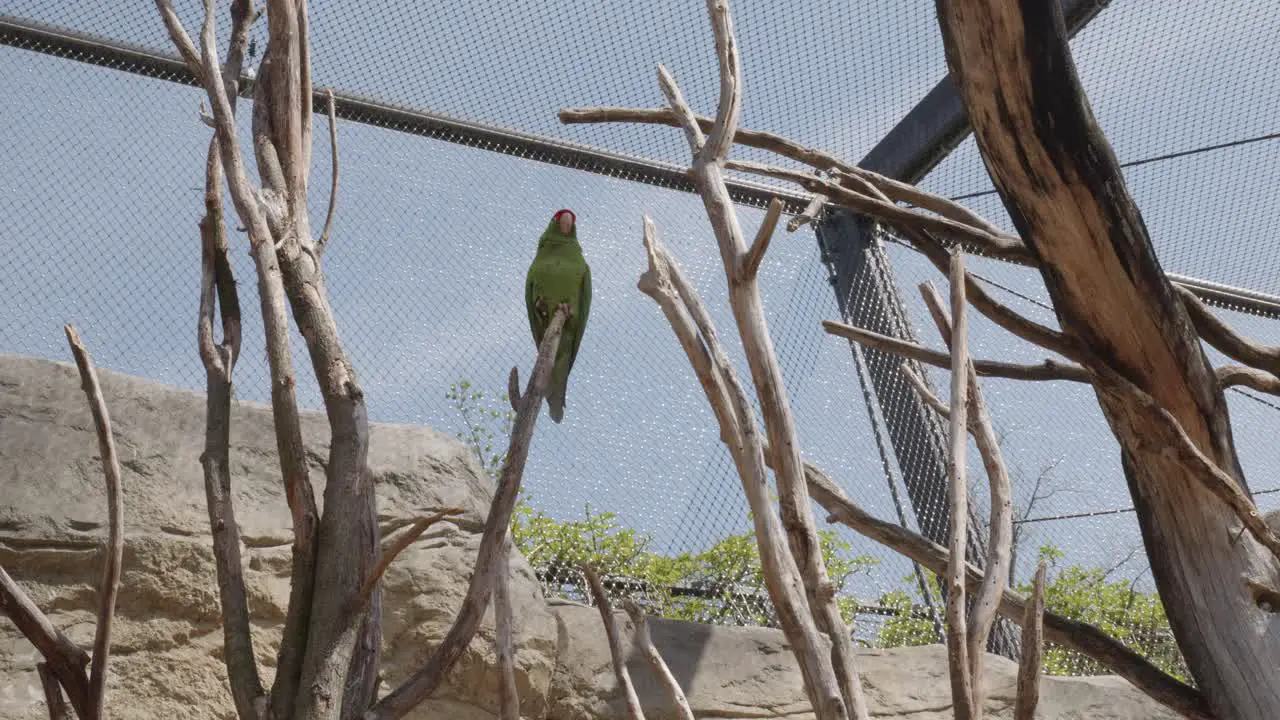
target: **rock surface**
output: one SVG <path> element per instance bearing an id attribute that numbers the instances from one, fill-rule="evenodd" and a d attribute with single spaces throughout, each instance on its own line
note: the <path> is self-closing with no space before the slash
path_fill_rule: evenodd
<path id="1" fill-rule="evenodd" d="M 107 699 L 114 718 L 218 720 L 234 717 L 221 656 L 222 634 L 199 458 L 204 430 L 203 396 L 104 371 L 101 376 L 122 461 L 126 549 Z M 98 547 L 104 534 L 105 496 L 91 417 L 71 365 L 0 355 L 0 561 L 58 626 L 85 648 L 92 644 Z M 456 522 L 439 524 L 401 556 L 384 577 L 385 692 L 421 662 L 449 628 L 468 581 L 492 487 L 464 446 L 426 428 L 381 424 L 372 427 L 370 457 L 384 529 L 448 506 L 466 508 Z M 593 720 L 623 716 L 597 611 L 580 605 L 545 601 L 530 567 L 515 554 L 511 580 L 517 642 L 517 678 L 524 717 L 553 720 Z M 811 718 L 793 659 L 779 631 L 760 628 L 727 628 L 654 620 L 651 633 L 702 719 Z M 265 682 L 269 682 L 288 596 L 289 518 L 278 477 L 270 411 L 264 406 L 241 402 L 233 409 L 232 452 L 236 508 L 242 529 L 256 648 Z M 944 650 L 934 647 L 862 652 L 859 660 L 875 718 L 940 720 L 952 718 Z M 445 688 L 410 716 L 422 720 L 493 720 L 497 714 L 491 612 Z M 1050 679 L 1043 689 L 1039 718 L 1175 718 L 1117 678 Z M 0 619 L 0 718 L 47 719 L 34 667 L 38 655 L 7 620 Z M 1016 667 L 994 656 L 988 663 L 988 718 L 1010 717 Z M 629 666 L 650 720 L 674 717 L 646 664 L 630 651 Z M 323 415 L 306 414 L 302 421 L 317 494 L 323 489 L 327 431 Z"/>

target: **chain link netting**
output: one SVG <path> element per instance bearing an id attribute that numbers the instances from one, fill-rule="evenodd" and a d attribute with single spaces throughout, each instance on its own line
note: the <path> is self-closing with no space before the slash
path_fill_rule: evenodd
<path id="1" fill-rule="evenodd" d="M 634 285 L 645 264 L 639 218 L 648 213 L 702 294 L 725 338 L 736 338 L 720 262 L 700 200 L 687 193 L 554 165 L 521 140 L 476 142 L 371 116 L 338 122 L 343 172 L 335 239 L 325 261 L 336 317 L 377 421 L 423 424 L 464 437 L 492 470 L 503 445 L 506 373 L 514 363 L 528 372 L 533 352 L 523 309 L 523 280 L 537 237 L 556 208 L 576 211 L 595 286 L 590 327 L 575 367 L 564 425 L 539 425 L 515 534 L 549 592 L 582 600 L 581 562 L 600 564 L 612 595 L 634 597 L 655 613 L 714 623 L 776 624 L 754 558 L 748 507 L 701 390 L 661 313 Z M 77 324 L 101 366 L 200 391 L 204 384 L 195 342 L 203 163 L 208 134 L 196 118 L 201 93 L 172 75 L 106 61 L 6 39 L 0 53 L 1 103 L 0 244 L 8 251 L 0 267 L 0 352 L 63 360 L 62 322 Z M 714 56 L 702 3 L 392 3 L 331 2 L 312 10 L 315 84 L 392 104 L 668 163 L 688 163 L 681 133 L 661 126 L 560 125 L 560 108 L 586 105 L 660 106 L 655 63 L 671 68 L 694 108 L 710 113 L 717 93 Z M 1173 13 L 1138 3 L 1113 3 L 1073 43 L 1092 106 L 1119 155 L 1166 269 L 1264 292 L 1280 292 L 1267 222 L 1280 211 L 1273 104 L 1279 17 L 1258 0 Z M 1165 667 L 1183 673 L 1160 609 L 1112 437 L 1087 386 L 985 379 L 982 384 L 1013 475 L 1017 542 L 1013 584 L 1026 584 L 1041 556 L 1053 562 L 1051 606 L 1098 624 Z M 740 0 L 733 5 L 746 78 L 743 123 L 858 159 L 946 73 L 932 2 L 823 3 L 786 12 L 763 0 Z M 880 361 L 824 334 L 816 321 L 842 316 L 813 231 L 776 237 L 761 273 L 764 302 L 806 455 L 870 513 L 923 532 L 937 521 L 928 508 L 945 508 L 945 486 L 909 486 L 940 461 L 938 438 L 923 431 L 909 448 L 888 441 L 915 396 L 904 389 L 878 396 L 869 385 Z M 857 639 L 868 646 L 937 641 L 937 593 L 929 573 L 846 529 L 831 529 L 823 542 Z M 0 0 L 0 13 L 172 54 L 152 4 Z M 946 282 L 923 258 L 883 234 L 886 288 L 853 287 L 846 309 L 871 308 L 877 292 L 895 291 L 906 315 L 881 317 L 886 329 L 941 346 L 915 285 Z M 1240 457 L 1263 510 L 1280 506 L 1280 492 L 1257 470 L 1277 465 L 1272 429 L 1280 405 L 1250 390 L 1228 392 Z M 925 188 L 954 197 L 1012 229 L 970 138 L 924 181 Z M 253 271 L 243 234 L 235 234 L 233 258 L 248 322 L 236 386 L 240 399 L 269 400 Z M 972 264 L 1000 300 L 1047 325 L 1056 323 L 1042 283 L 1029 269 L 976 258 Z M 1033 362 L 1042 354 L 976 316 L 971 327 L 974 356 Z M 331 148 L 317 131 L 312 182 L 313 225 L 322 221 Z M 1264 342 L 1280 344 L 1275 320 L 1226 311 L 1233 325 Z M 989 510 L 981 466 L 971 449 L 974 514 L 980 525 Z M 1084 659 L 1055 649 L 1050 672 L 1098 672 Z M 299 401 L 320 407 L 314 380 L 300 372 Z M 176 3 L 189 28 L 199 27 L 198 2 Z M 762 221 L 759 209 L 738 208 L 748 235 Z M 265 45 L 265 23 L 252 30 L 255 53 Z M 734 362 L 746 374 L 740 346 L 727 343 Z M 745 148 L 735 158 L 778 161 Z M 928 371 L 945 398 L 946 373 Z M 295 335 L 296 365 L 310 367 Z M 239 111 L 245 137 L 252 105 Z"/>

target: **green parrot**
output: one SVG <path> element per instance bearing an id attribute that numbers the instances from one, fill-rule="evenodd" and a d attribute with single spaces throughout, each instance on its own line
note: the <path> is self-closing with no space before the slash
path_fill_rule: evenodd
<path id="1" fill-rule="evenodd" d="M 536 346 L 540 346 L 551 317 L 560 304 L 568 304 L 571 313 L 562 333 L 546 397 L 551 419 L 559 425 L 563 418 L 568 378 L 578 352 L 589 315 L 592 290 L 590 269 L 583 255 L 576 233 L 576 216 L 567 208 L 556 212 L 540 238 L 536 254 L 529 268 L 526 281 L 526 304 L 530 326 Z"/>

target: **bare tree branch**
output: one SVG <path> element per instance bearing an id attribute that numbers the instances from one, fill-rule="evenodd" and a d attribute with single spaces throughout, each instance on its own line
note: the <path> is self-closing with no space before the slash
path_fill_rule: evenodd
<path id="1" fill-rule="evenodd" d="M 333 92 L 330 88 L 327 92 L 327 107 L 329 135 L 331 150 L 331 184 L 327 211 L 322 233 L 315 245 L 315 253 L 320 256 L 326 248 L 330 238 L 333 226 L 339 189 L 339 151 L 337 138 L 335 104 Z"/>
<path id="2" fill-rule="evenodd" d="M 1256 505 L 1235 480 L 1207 456 L 1192 440 L 1173 414 L 1160 405 L 1155 398 L 1110 368 L 1103 368 L 1095 385 L 1101 394 L 1124 395 L 1131 403 L 1144 409 L 1156 422 L 1148 423 L 1149 442 L 1160 443 L 1163 452 L 1173 455 L 1182 465 L 1190 470 L 1199 482 L 1227 506 L 1250 534 L 1276 558 L 1280 560 L 1280 536 L 1268 526 Z"/>
<path id="3" fill-rule="evenodd" d="M 694 156 L 701 154 L 707 140 L 696 122 L 692 122 L 692 112 L 681 112 L 678 108 L 688 108 L 687 104 L 678 85 L 665 66 L 659 64 L 657 73 L 660 86 L 667 100 L 686 135 L 686 139 Z"/>
<path id="4" fill-rule="evenodd" d="M 1224 388 L 1236 386 L 1242 386 L 1273 395 L 1280 395 L 1280 378 L 1264 370 L 1251 367 L 1239 366 L 1223 366 L 1215 369 L 1215 374 L 1220 385 Z"/>
<path id="5" fill-rule="evenodd" d="M 248 177 L 241 153 L 231 100 L 222 76 L 218 71 L 215 16 L 212 0 L 206 0 L 201 42 L 204 84 L 215 120 L 217 139 L 231 197 L 238 213 L 247 228 L 256 265 L 272 387 L 272 407 L 279 459 L 293 523 L 294 540 L 289 607 L 277 662 L 278 668 L 270 700 L 275 713 L 290 715 L 298 688 L 310 617 L 317 536 L 318 512 L 305 458 L 295 394 L 295 382 L 289 338 L 289 324 L 282 276 L 274 248 L 276 244 L 263 207 Z M 267 98 L 260 95 L 254 111 L 266 112 Z M 262 77 L 255 92 L 266 92 Z"/>
<path id="6" fill-rule="evenodd" d="M 587 564 L 582 567 L 592 596 L 601 616 L 609 646 L 616 678 L 627 709 L 627 719 L 632 720 L 644 720 L 644 714 L 638 697 L 626 666 L 626 658 L 622 648 L 620 634 L 612 608 L 598 574 L 591 565 Z"/>
<path id="7" fill-rule="evenodd" d="M 747 253 L 743 258 L 742 265 L 738 272 L 743 278 L 755 278 L 758 274 L 759 268 L 769 245 L 784 204 L 780 199 L 774 198 L 770 203 L 760 227 Z"/>
<path id="8" fill-rule="evenodd" d="M 1014 720 L 1034 720 L 1038 703 L 1042 669 L 1046 563 L 1041 559 L 1034 578 L 1032 593 L 1022 619 L 1022 650 L 1017 681 L 1017 689 L 1014 710 Z"/>
<path id="9" fill-rule="evenodd" d="M 358 593 L 354 598 L 349 613 L 353 618 L 361 613 L 371 598 L 374 591 L 386 570 L 400 554 L 436 523 L 463 513 L 464 509 L 454 507 L 417 519 L 396 537 L 386 539 L 380 553 L 381 557 L 371 574 L 366 578 Z"/>
<path id="10" fill-rule="evenodd" d="M 56 628 L 17 583 L 0 566 L 0 612 L 9 617 L 21 633 L 38 650 L 53 674 L 58 678 L 78 716 L 82 718 L 90 718 L 89 681 L 85 671 L 89 661 L 88 654 L 69 640 L 63 633 Z"/>
<path id="11" fill-rule="evenodd" d="M 645 615 L 634 601 L 627 599 L 623 601 L 623 608 L 634 624 L 634 640 L 666 691 L 675 709 L 677 720 L 696 720 L 685 694 L 653 642 Z"/>
<path id="12" fill-rule="evenodd" d="M 495 613 L 495 642 L 499 671 L 499 720 L 520 720 L 520 700 L 515 678 L 515 648 L 512 609 L 509 586 L 511 539 L 509 535 L 504 541 L 499 562 L 495 563 L 492 594 Z"/>
<path id="13" fill-rule="evenodd" d="M 949 417 L 949 445 L 948 454 L 950 517 L 949 546 L 950 554 L 945 575 L 947 591 L 946 605 L 947 631 L 946 635 L 953 705 L 956 720 L 981 720 L 981 686 L 976 687 L 967 636 L 965 576 L 968 506 L 966 468 L 969 357 L 968 352 L 966 306 L 964 291 L 964 256 L 958 251 L 953 254 L 951 269 L 951 305 L 955 320 L 951 335 L 951 411 Z"/>
<path id="14" fill-rule="evenodd" d="M 942 368 L 949 368 L 950 361 L 947 354 L 926 348 L 920 345 L 845 324 L 824 320 L 821 325 L 827 333 L 893 354 Z M 1048 359 L 1037 365 L 1029 365 L 979 359 L 973 361 L 976 372 L 979 376 L 999 377 L 1018 380 L 1037 381 L 1064 380 L 1087 383 L 1091 381 L 1091 374 L 1081 366 Z"/>
<path id="15" fill-rule="evenodd" d="M 794 560 L 800 571 L 809 611 L 817 629 L 828 637 L 832 646 L 828 657 L 805 645 L 794 646 L 812 693 L 839 692 L 835 698 L 812 697 L 819 720 L 851 716 L 863 720 L 869 717 L 856 669 L 851 636 L 840 613 L 820 550 L 820 542 L 804 482 L 795 427 L 780 370 L 765 321 L 756 276 L 742 271 L 751 267 L 750 254 L 724 180 L 724 172 L 741 111 L 741 67 L 728 0 L 706 0 L 716 47 L 720 88 L 716 118 L 702 148 L 697 147 L 697 123 L 690 108 L 684 103 L 668 74 L 660 73 L 666 95 L 686 132 L 693 157 L 692 174 L 717 240 L 730 290 L 730 300 L 764 418 L 768 442 L 774 454 L 781 519 Z M 818 665 L 812 665 L 803 658 L 818 654 Z M 791 638 L 810 644 L 803 631 Z M 738 410 L 739 415 L 751 412 L 749 407 Z"/>
<path id="16" fill-rule="evenodd" d="M 794 232 L 804 225 L 812 222 L 820 213 L 828 201 L 827 197 L 819 194 L 814 196 L 806 207 L 801 213 L 790 220 L 787 225 L 787 232 Z"/>
<path id="17" fill-rule="evenodd" d="M 71 711 L 67 704 L 60 684 L 56 674 L 52 671 L 46 662 L 37 663 L 37 670 L 45 698 L 50 720 L 72 720 Z"/>
<path id="18" fill-rule="evenodd" d="M 805 596 L 800 590 L 804 585 L 794 558 L 787 550 L 786 536 L 774 508 L 767 476 L 764 444 L 759 437 L 755 415 L 743 387 L 718 338 L 718 334 L 696 292 L 667 250 L 661 245 L 652 222 L 644 219 L 644 240 L 649 259 L 649 269 L 640 277 L 639 288 L 657 302 L 681 343 L 720 425 L 720 434 L 734 460 L 751 510 L 765 583 L 784 632 L 796 655 L 813 706 L 822 718 L 846 717 L 840 691 L 828 664 L 824 672 L 822 665 L 828 661 L 817 638 L 818 630 L 810 614 Z M 776 463 L 777 454 L 770 452 L 769 457 Z"/>
<path id="19" fill-rule="evenodd" d="M 205 445 L 201 459 L 223 620 L 224 658 L 237 712 L 241 720 L 254 720 L 259 717 L 263 693 L 251 636 L 249 612 L 240 551 L 240 534 L 232 499 L 229 455 L 232 388 L 232 377 L 241 342 L 241 322 L 237 288 L 230 263 L 223 211 L 221 160 L 215 139 L 210 145 L 206 166 L 205 215 L 200 224 L 202 267 L 201 293 L 198 326 L 199 353 L 206 369 L 206 422 Z M 222 343 L 214 344 L 213 327 L 215 301 L 220 310 L 223 330 Z"/>
<path id="20" fill-rule="evenodd" d="M 806 147 L 776 134 L 739 128 L 734 134 L 733 141 L 738 144 L 770 151 L 822 171 L 827 171 L 833 168 L 869 182 L 894 201 L 909 203 L 951 219 L 983 229 L 994 234 L 1002 231 L 969 209 L 960 204 L 916 187 L 858 167 L 824 151 Z M 669 108 L 575 108 L 560 110 L 559 120 L 565 124 L 598 123 L 622 123 L 661 124 L 677 127 L 681 126 L 681 118 Z M 703 116 L 695 116 L 696 124 L 704 131 L 709 131 L 713 124 L 713 119 Z"/>
<path id="21" fill-rule="evenodd" d="M 1192 720 L 1215 720 L 1201 692 L 1162 671 L 1140 654 L 1091 625 L 1046 612 L 1044 616 L 1045 640 L 1084 654 L 1125 679 L 1154 700 Z M 876 518 L 853 503 L 831 479 L 814 466 L 806 464 L 806 479 L 813 497 L 830 515 L 829 522 L 837 522 L 941 575 L 945 574 L 951 556 L 947 549 L 899 525 Z M 1026 613 L 1027 599 L 1007 588 L 1001 600 L 1000 614 L 1020 624 Z M 983 572 L 968 562 L 965 567 L 966 584 L 976 590 L 983 581 Z"/>
<path id="22" fill-rule="evenodd" d="M 1029 254 L 1019 238 L 1002 232 L 997 233 L 943 216 L 912 210 L 849 188 L 840 183 L 807 172 L 747 161 L 731 161 L 726 164 L 727 169 L 756 174 L 792 182 L 813 193 L 829 197 L 838 204 L 896 227 L 905 227 L 936 232 L 959 241 L 968 243 L 985 255 L 1018 262 L 1027 262 Z"/>
<path id="23" fill-rule="evenodd" d="M 1219 319 L 1190 289 L 1174 285 L 1175 289 L 1197 332 L 1205 341 L 1225 355 L 1241 363 L 1267 372 L 1274 376 L 1280 374 L 1280 347 L 1263 345 L 1244 336 Z"/>
<path id="24" fill-rule="evenodd" d="M 945 419 L 949 419 L 951 411 L 949 406 L 945 403 L 927 386 L 922 378 L 914 371 L 909 363 L 903 362 L 899 367 L 916 393 L 927 405 Z M 971 429 L 973 422 L 972 418 L 967 418 Z"/>
<path id="25" fill-rule="evenodd" d="M 108 509 L 108 537 L 99 592 L 99 606 L 89 682 L 89 704 L 92 717 L 102 717 L 107 672 L 116 602 L 118 596 L 124 543 L 120 472 L 111 423 L 93 362 L 73 325 L 64 325 L 64 331 L 79 372 L 83 390 L 87 397 L 96 428 L 100 455 L 105 478 Z"/>
<path id="26" fill-rule="evenodd" d="M 1010 478 L 973 365 L 970 360 L 967 364 L 967 385 L 971 412 L 967 415 L 968 425 L 972 431 L 987 474 L 990 493 L 989 539 L 984 582 L 974 600 L 969 619 L 969 652 L 975 692 L 980 692 L 987 641 L 1009 573 L 1013 535 L 1012 520 L 1012 494 Z M 953 336 L 952 322 L 940 296 L 930 283 L 922 283 L 919 289 L 941 335 L 948 344 Z"/>
<path id="27" fill-rule="evenodd" d="M 569 311 L 567 305 L 561 305 L 554 313 L 543 337 L 529 383 L 521 397 L 521 406 L 514 423 L 502 475 L 488 513 L 476 563 L 461 610 L 450 630 L 423 667 L 416 671 L 399 687 L 376 703 L 364 716 L 364 720 L 397 720 L 403 717 L 436 689 L 470 642 L 478 627 L 491 598 L 491 586 L 495 566 L 499 565 L 518 494 L 539 409 L 544 399 L 554 358 Z"/>
<path id="28" fill-rule="evenodd" d="M 200 55 L 197 51 L 190 37 L 183 27 L 172 4 L 172 0 L 156 0 L 156 4 L 172 42 L 190 71 L 198 78 L 203 77 L 203 67 Z"/>

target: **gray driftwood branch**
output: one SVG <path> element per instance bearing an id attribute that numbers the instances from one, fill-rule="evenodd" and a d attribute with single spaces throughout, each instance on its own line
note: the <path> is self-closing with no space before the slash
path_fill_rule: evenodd
<path id="1" fill-rule="evenodd" d="M 981 693 L 987 641 L 996 616 L 1000 598 L 1006 588 L 1012 552 L 1013 535 L 1011 482 L 995 430 L 972 363 L 970 359 L 967 364 L 967 384 L 969 408 L 966 419 L 979 451 L 988 480 L 990 503 L 990 534 L 984 581 L 974 599 L 969 618 L 969 655 L 974 693 Z M 940 334 L 949 346 L 954 335 L 951 319 L 940 295 L 929 283 L 923 283 L 919 288 Z M 977 697 L 975 706 L 981 714 L 981 698 Z M 963 280 L 953 276 L 953 281 L 958 280 L 963 294 Z"/>
<path id="2" fill-rule="evenodd" d="M 509 535 L 503 542 L 500 560 L 493 568 L 492 594 L 495 614 L 495 647 L 499 671 L 499 720 L 520 720 L 520 701 L 515 676 L 515 647 L 512 605 L 510 595 L 510 557 L 512 542 Z"/>
<path id="3" fill-rule="evenodd" d="M 644 720 L 644 713 L 626 665 L 626 656 L 622 646 L 622 639 L 614 612 L 598 573 L 591 565 L 587 564 L 581 568 L 586 580 L 592 598 L 601 616 L 610 652 L 615 675 L 626 706 L 628 720 Z"/>
<path id="4" fill-rule="evenodd" d="M 1032 593 L 1023 616 L 1022 627 L 1022 652 L 1019 664 L 1014 712 L 1014 720 L 1034 720 L 1038 704 L 1042 669 L 1046 566 L 1045 560 L 1041 559 L 1033 583 Z"/>
<path id="5" fill-rule="evenodd" d="M 765 445 L 758 431 L 755 416 L 744 389 L 719 340 L 718 334 L 692 284 L 685 278 L 676 261 L 659 240 L 653 222 L 644 217 L 644 242 L 650 266 L 640 279 L 638 288 L 655 300 L 666 317 L 689 360 L 720 425 L 720 435 L 731 453 L 750 507 L 766 586 L 783 630 L 795 653 L 811 701 L 821 717 L 847 718 L 840 691 L 808 607 L 799 570 L 787 544 L 786 536 L 773 504 L 767 475 Z M 770 461 L 777 456 L 769 452 Z"/>
<path id="6" fill-rule="evenodd" d="M 513 511 L 516 503 L 540 406 L 544 399 L 554 358 L 569 311 L 563 304 L 555 310 L 541 343 L 529 382 L 521 396 L 501 477 L 487 516 L 474 569 L 459 614 L 445 637 L 426 662 L 397 688 L 380 700 L 363 716 L 365 720 L 399 720 L 435 691 L 471 641 L 491 600 L 494 572 L 501 562 Z"/>
<path id="7" fill-rule="evenodd" d="M 946 591 L 946 641 L 955 720 L 981 720 L 981 687 L 974 688 L 974 675 L 967 635 L 965 567 L 966 560 L 968 505 L 966 470 L 966 458 L 969 402 L 968 397 L 969 365 L 963 255 L 957 251 L 952 257 L 951 272 L 951 305 L 955 320 L 950 335 L 951 355 L 951 411 L 949 415 L 948 476 L 950 516 L 949 541 L 949 557 L 945 575 Z"/>
<path id="8" fill-rule="evenodd" d="M 634 641 L 666 691 L 674 707 L 677 720 L 696 720 L 686 695 L 652 640 L 647 619 L 638 605 L 629 598 L 623 601 L 623 608 L 632 621 L 634 628 Z"/>
<path id="9" fill-rule="evenodd" d="M 659 80 L 668 103 L 685 131 L 693 159 L 690 171 L 716 238 L 729 287 L 730 302 L 762 412 L 767 440 L 773 451 L 781 520 L 792 556 L 800 572 L 808 611 L 817 630 L 830 641 L 829 653 L 814 647 L 808 634 L 797 627 L 790 637 L 809 685 L 819 719 L 851 717 L 866 720 L 868 713 L 856 667 L 851 634 L 841 616 L 820 549 L 818 532 L 803 477 L 798 439 L 780 368 L 765 320 L 756 276 L 778 213 L 771 212 L 752 246 L 748 246 L 723 178 L 740 117 L 742 77 L 740 59 L 728 0 L 707 0 L 718 64 L 719 96 L 716 117 L 705 137 L 671 74 L 660 70 Z"/>

